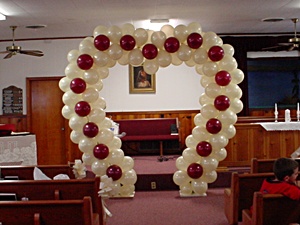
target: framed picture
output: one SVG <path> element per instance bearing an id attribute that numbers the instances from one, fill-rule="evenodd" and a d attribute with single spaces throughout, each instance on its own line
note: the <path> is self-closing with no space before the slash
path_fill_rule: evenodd
<path id="1" fill-rule="evenodd" d="M 143 66 L 138 66 L 136 67 L 129 65 L 129 91 L 131 94 L 138 93 L 155 93 L 156 89 L 156 87 L 155 74 L 148 74 L 144 71 Z"/>

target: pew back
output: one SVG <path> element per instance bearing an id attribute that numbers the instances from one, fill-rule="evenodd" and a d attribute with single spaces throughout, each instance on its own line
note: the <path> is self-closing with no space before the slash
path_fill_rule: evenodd
<path id="1" fill-rule="evenodd" d="M 91 197 L 85 197 L 80 200 L 47 200 L 25 201 L 8 201 L 0 202 L 0 221 L 3 225 L 7 224 L 14 225 L 18 225 L 22 224 L 31 225 L 37 224 L 38 220 L 34 224 L 35 218 L 40 219 L 40 224 L 47 225 L 62 225 L 71 224 L 86 225 L 99 224 L 93 214 L 92 209 Z M 96 223 L 92 223 L 95 219 Z"/>
<path id="2" fill-rule="evenodd" d="M 253 199 L 253 206 L 252 215 L 248 209 L 243 210 L 243 225 L 275 225 L 273 224 L 287 225 L 291 223 L 299 223 L 300 215 L 300 202 L 292 200 L 280 194 L 263 194 L 259 192 L 255 192 Z"/>
<path id="3" fill-rule="evenodd" d="M 58 180 L 4 180 L 0 182 L 0 193 L 16 193 L 18 201 L 23 197 L 26 197 L 30 200 L 49 200 L 58 199 L 62 200 L 81 199 L 85 196 L 90 196 L 92 200 L 92 204 L 94 212 L 99 214 L 100 220 L 100 224 L 103 224 L 103 215 L 102 202 L 101 198 L 98 194 L 100 183 L 100 177 L 94 177 L 96 178 L 82 179 Z"/>
<path id="4" fill-rule="evenodd" d="M 224 188 L 224 201 L 225 205 L 224 206 L 225 214 L 228 220 L 229 224 L 236 224 L 240 221 L 242 221 L 242 210 L 245 209 L 250 208 L 252 204 L 253 197 L 254 191 L 259 191 L 261 186 L 264 179 L 269 178 L 274 178 L 274 173 L 270 173 L 250 174 L 246 173 L 240 174 L 236 172 L 233 172 L 231 178 L 231 184 L 230 188 Z"/>
<path id="5" fill-rule="evenodd" d="M 273 165 L 276 159 L 262 159 L 252 158 L 251 161 L 251 165 L 250 172 L 253 173 L 262 173 L 273 172 Z M 296 158 L 295 160 L 300 164 L 300 158 Z"/>

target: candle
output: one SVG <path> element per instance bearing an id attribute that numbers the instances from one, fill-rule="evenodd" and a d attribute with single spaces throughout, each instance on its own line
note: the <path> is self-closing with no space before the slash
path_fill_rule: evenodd
<path id="1" fill-rule="evenodd" d="M 299 112 L 299 103 L 297 103 L 297 112 Z"/>
<path id="2" fill-rule="evenodd" d="M 275 112 L 277 112 L 277 103 L 275 103 Z"/>
<path id="3" fill-rule="evenodd" d="M 287 109 L 285 111 L 285 122 L 290 122 L 291 120 L 290 115 L 290 111 L 291 110 Z"/>

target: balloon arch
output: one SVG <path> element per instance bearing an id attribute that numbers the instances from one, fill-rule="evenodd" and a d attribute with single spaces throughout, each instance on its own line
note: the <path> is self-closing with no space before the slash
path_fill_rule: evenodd
<path id="1" fill-rule="evenodd" d="M 231 45 L 224 44 L 221 38 L 214 32 L 202 32 L 200 24 L 194 22 L 187 25 L 179 25 L 174 28 L 170 25 L 164 25 L 160 31 L 151 31 L 140 28 L 135 29 L 132 24 L 125 24 L 121 27 L 115 26 L 107 27 L 99 26 L 94 29 L 93 37 L 88 37 L 82 40 L 78 50 L 72 50 L 68 53 L 67 58 L 69 63 L 65 69 L 65 76 L 59 82 L 60 89 L 64 92 L 62 113 L 63 117 L 69 120 L 69 125 L 72 131 L 70 137 L 71 141 L 77 144 L 82 152 L 82 160 L 85 165 L 90 165 L 93 172 L 97 175 L 110 180 L 110 187 L 109 196 L 133 196 L 137 177 L 134 167 L 134 162 L 131 157 L 125 156 L 121 147 L 122 143 L 119 137 L 115 136 L 111 128 L 113 123 L 105 114 L 106 103 L 100 92 L 103 86 L 102 80 L 109 76 L 109 68 L 116 66 L 117 62 L 122 65 L 143 66 L 145 71 L 149 74 L 155 74 L 160 67 L 172 65 L 178 66 L 184 62 L 188 67 L 194 67 L 196 71 L 201 77 L 201 84 L 205 90 L 198 100 L 202 107 L 201 112 L 195 116 L 194 121 L 195 126 L 190 135 L 185 139 L 186 148 L 176 162 L 177 171 L 173 174 L 173 180 L 180 188 L 180 196 L 205 196 L 208 185 L 216 180 L 217 176 L 216 170 L 220 161 L 224 160 L 228 156 L 225 148 L 229 139 L 235 136 L 236 130 L 234 126 L 237 120 L 237 114 L 244 108 L 241 100 L 242 92 L 238 85 L 244 78 L 243 72 L 237 68 L 237 63 L 233 56 L 234 50 Z"/>

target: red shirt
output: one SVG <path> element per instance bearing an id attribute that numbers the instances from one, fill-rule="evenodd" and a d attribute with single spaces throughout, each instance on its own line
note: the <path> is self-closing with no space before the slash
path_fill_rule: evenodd
<path id="1" fill-rule="evenodd" d="M 265 179 L 261 187 L 260 192 L 264 194 L 282 194 L 287 197 L 294 200 L 300 200 L 300 191 L 299 187 L 294 184 L 286 182 L 280 181 L 276 181 L 269 179 Z"/>

